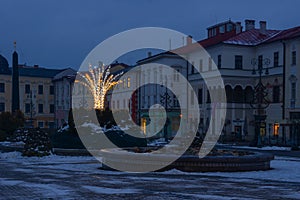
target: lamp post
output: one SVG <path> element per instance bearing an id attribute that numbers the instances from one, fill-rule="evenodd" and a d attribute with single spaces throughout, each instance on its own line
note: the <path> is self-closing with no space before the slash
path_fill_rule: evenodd
<path id="1" fill-rule="evenodd" d="M 34 95 L 32 90 L 30 90 L 30 92 L 27 96 L 27 98 L 30 98 L 30 126 L 29 124 L 30 128 L 33 128 L 33 117 L 36 113 L 35 112 L 35 107 L 33 102 L 33 98 L 36 98 L 36 96 Z"/>
<path id="2" fill-rule="evenodd" d="M 167 76 L 166 78 L 165 91 L 164 93 L 160 95 L 160 103 L 163 104 L 167 113 L 167 117 L 166 122 L 164 128 L 164 134 L 165 142 L 168 142 L 168 126 L 170 123 L 170 122 L 168 115 L 168 111 L 170 106 L 171 108 L 171 101 L 172 103 L 171 97 L 168 92 L 167 83 Z"/>
<path id="3" fill-rule="evenodd" d="M 266 98 L 268 94 L 265 87 L 262 82 L 262 76 L 265 69 L 265 75 L 269 75 L 268 66 L 270 63 L 270 59 L 267 58 L 263 59 L 260 55 L 258 59 L 255 58 L 251 60 L 251 65 L 252 63 L 253 69 L 252 74 L 255 75 L 257 71 L 258 72 L 259 78 L 258 83 L 255 87 L 253 100 L 250 102 L 250 106 L 254 109 L 255 129 L 255 135 L 253 143 L 254 146 L 261 147 L 262 145 L 262 138 L 261 138 L 266 132 L 266 125 L 265 121 L 267 116 L 266 115 L 265 109 L 269 106 L 269 102 Z M 264 66 L 265 64 L 266 68 L 264 69 L 263 65 Z"/>

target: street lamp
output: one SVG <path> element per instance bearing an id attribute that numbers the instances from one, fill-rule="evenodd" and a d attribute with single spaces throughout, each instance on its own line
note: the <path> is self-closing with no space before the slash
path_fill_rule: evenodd
<path id="1" fill-rule="evenodd" d="M 255 124 L 255 137 L 253 142 L 255 146 L 260 147 L 262 146 L 262 140 L 261 136 L 265 134 L 266 132 L 266 125 L 265 121 L 267 116 L 266 115 L 265 109 L 269 106 L 269 102 L 266 98 L 268 94 L 265 87 L 262 82 L 262 76 L 263 72 L 265 69 L 265 75 L 269 75 L 268 66 L 270 63 L 270 59 L 267 58 L 263 59 L 262 56 L 259 56 L 258 59 L 254 58 L 251 61 L 253 68 L 252 74 L 255 75 L 258 71 L 259 79 L 258 83 L 255 87 L 254 92 L 254 97 L 252 101 L 250 102 L 250 106 L 255 110 L 254 114 Z M 264 70 L 264 64 L 266 67 Z"/>
<path id="2" fill-rule="evenodd" d="M 30 98 L 30 125 L 29 125 L 31 129 L 33 126 L 33 117 L 36 113 L 35 112 L 35 107 L 33 102 L 33 98 L 36 98 L 36 96 L 34 95 L 32 90 L 30 90 L 30 92 L 27 96 L 27 98 Z"/>
<path id="3" fill-rule="evenodd" d="M 167 79 L 166 77 L 165 91 L 164 93 L 160 95 L 160 102 L 163 106 L 164 105 L 166 111 L 168 114 L 169 107 L 171 107 L 171 105 L 170 105 L 172 101 L 171 97 L 168 92 L 167 83 Z M 168 142 L 168 126 L 170 123 L 170 121 L 168 115 L 166 115 L 167 117 L 166 122 L 164 128 L 164 134 L 165 142 Z M 162 85 L 161 86 L 162 88 Z"/>

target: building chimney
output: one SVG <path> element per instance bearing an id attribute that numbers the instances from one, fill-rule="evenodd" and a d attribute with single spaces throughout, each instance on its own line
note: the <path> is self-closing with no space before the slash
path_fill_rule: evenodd
<path id="1" fill-rule="evenodd" d="M 265 35 L 266 35 L 266 21 L 261 21 L 259 22 L 260 26 L 260 34 Z"/>
<path id="2" fill-rule="evenodd" d="M 186 37 L 186 44 L 187 46 L 192 44 L 192 36 L 190 35 Z"/>
<path id="3" fill-rule="evenodd" d="M 152 56 L 152 53 L 150 51 L 147 53 L 149 58 L 150 57 Z"/>
<path id="4" fill-rule="evenodd" d="M 247 31 L 251 30 L 255 28 L 255 20 L 245 20 L 245 30 Z"/>
<path id="5" fill-rule="evenodd" d="M 242 28 L 244 27 L 241 26 L 241 22 L 236 22 L 236 34 L 238 34 L 242 32 Z"/>

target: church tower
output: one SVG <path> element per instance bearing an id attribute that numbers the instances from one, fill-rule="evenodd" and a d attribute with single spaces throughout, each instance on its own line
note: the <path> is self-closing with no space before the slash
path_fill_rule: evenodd
<path id="1" fill-rule="evenodd" d="M 19 77 L 18 60 L 18 55 L 16 51 L 16 42 L 14 42 L 14 47 L 15 49 L 13 53 L 12 64 L 13 65 L 12 68 L 12 113 L 13 113 L 18 110 L 20 110 L 20 106 L 19 89 Z"/>

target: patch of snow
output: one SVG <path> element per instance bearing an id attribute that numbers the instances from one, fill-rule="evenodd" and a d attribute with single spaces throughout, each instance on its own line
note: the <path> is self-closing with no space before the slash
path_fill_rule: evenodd
<path id="1" fill-rule="evenodd" d="M 268 151 L 272 150 L 273 151 L 291 151 L 291 147 L 287 147 L 271 146 L 265 146 L 260 148 L 256 147 L 243 146 L 233 145 L 221 144 L 217 144 L 221 146 L 226 146 L 242 149 L 260 150 L 264 150 Z"/>
<path id="2" fill-rule="evenodd" d="M 103 133 L 103 128 L 98 125 L 93 123 L 88 123 L 86 122 L 82 124 L 81 127 L 90 128 L 94 131 L 92 132 L 99 133 Z"/>

